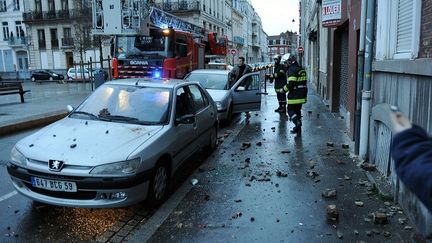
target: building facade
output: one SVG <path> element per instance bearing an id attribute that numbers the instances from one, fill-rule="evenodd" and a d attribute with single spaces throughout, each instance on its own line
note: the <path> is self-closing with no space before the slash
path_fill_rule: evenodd
<path id="1" fill-rule="evenodd" d="M 28 60 L 28 48 L 26 35 L 26 31 L 23 24 L 24 0 L 4 0 L 0 2 L 0 21 L 2 25 L 2 39 L 0 39 L 0 72 L 7 72 L 2 76 L 5 78 L 23 78 L 28 76 L 29 61 Z"/>
<path id="2" fill-rule="evenodd" d="M 432 236 L 432 215 L 399 180 L 395 172 L 390 150 L 392 135 L 388 114 L 390 105 L 396 105 L 412 122 L 425 128 L 428 132 L 432 134 L 432 31 L 432 2 L 425 0 L 410 0 L 390 1 L 380 0 L 358 1 L 349 0 L 331 1 L 322 1 L 301 1 L 301 43 L 305 48 L 303 60 L 308 70 L 311 83 L 325 101 L 329 104 L 329 108 L 345 119 L 349 137 L 354 140 L 356 145 L 355 152 L 359 154 L 361 159 L 368 158 L 369 163 L 375 164 L 380 176 L 392 187 L 394 200 L 402 206 L 419 232 L 427 236 Z M 336 16 L 326 10 L 329 5 L 334 9 L 340 9 Z M 369 37 L 360 35 L 369 28 L 373 31 Z M 365 128 L 365 132 L 358 135 L 359 127 Z M 359 115 L 364 112 L 366 119 L 361 120 Z M 365 51 L 360 50 L 363 42 Z M 362 146 L 366 152 L 362 154 Z"/>
<path id="3" fill-rule="evenodd" d="M 88 62 L 92 57 L 92 60 L 99 60 L 100 54 L 98 43 L 93 42 L 93 38 L 90 34 L 91 28 L 91 0 L 78 1 L 64 0 L 50 0 L 46 1 L 38 0 L 31 0 L 25 4 L 24 23 L 26 24 L 28 36 L 28 45 L 30 53 L 30 69 L 44 69 L 65 70 L 80 62 Z"/>
<path id="4" fill-rule="evenodd" d="M 155 6 L 163 10 L 179 17 L 186 21 L 202 27 L 207 31 L 211 31 L 228 37 L 229 45 L 229 50 L 233 49 L 237 51 L 234 57 L 230 54 L 228 59 L 237 62 L 236 57 L 240 56 L 244 56 L 249 63 L 260 62 L 263 58 L 263 53 L 261 49 L 263 45 L 262 41 L 265 37 L 262 25 L 261 20 L 249 0 L 204 0 L 200 1 L 194 0 L 155 0 Z"/>
<path id="5" fill-rule="evenodd" d="M 288 53 L 293 54 L 297 53 L 296 52 L 297 46 L 297 34 L 296 32 L 286 31 L 286 32 L 279 34 L 281 35 L 268 36 L 268 54 L 266 58 L 266 61 L 272 61 L 273 57 L 276 55 L 281 55 L 281 56 Z"/>

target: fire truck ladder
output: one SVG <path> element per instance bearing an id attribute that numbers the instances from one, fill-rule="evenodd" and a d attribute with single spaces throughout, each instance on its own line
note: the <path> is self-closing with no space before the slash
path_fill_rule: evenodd
<path id="1" fill-rule="evenodd" d="M 201 27 L 185 21 L 173 15 L 156 8 L 152 7 L 150 13 L 150 22 L 155 26 L 159 28 L 166 28 L 170 27 L 176 29 L 192 33 L 195 37 L 200 37 L 204 36 L 204 29 Z"/>

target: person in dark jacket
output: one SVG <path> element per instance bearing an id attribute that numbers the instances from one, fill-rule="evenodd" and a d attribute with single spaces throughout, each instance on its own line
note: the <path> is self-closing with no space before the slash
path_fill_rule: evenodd
<path id="1" fill-rule="evenodd" d="M 274 59 L 275 62 L 274 71 L 272 74 L 267 75 L 268 78 L 270 78 L 270 83 L 275 82 L 274 87 L 274 88 L 276 92 L 279 105 L 279 107 L 274 111 L 277 112 L 286 112 L 286 94 L 284 91 L 280 93 L 280 89 L 284 87 L 287 83 L 286 72 L 286 66 L 280 62 L 282 58 L 280 55 L 276 55 Z"/>
<path id="2" fill-rule="evenodd" d="M 301 120 L 302 116 L 301 113 L 302 105 L 307 102 L 307 81 L 306 72 L 298 63 L 294 55 L 290 55 L 287 61 L 288 63 L 288 68 L 287 72 L 288 82 L 284 87 L 279 90 L 281 92 L 288 92 L 288 108 L 287 108 L 290 119 L 294 124 L 296 126 L 289 132 L 296 134 L 300 134 L 301 132 L 302 121 Z"/>
<path id="3" fill-rule="evenodd" d="M 238 65 L 233 68 L 229 73 L 230 83 L 230 88 L 233 85 L 244 75 L 252 72 L 252 68 L 248 65 L 245 62 L 245 58 L 243 57 L 239 57 L 238 61 Z M 246 88 L 245 86 L 246 90 L 248 88 L 248 84 Z"/>
<path id="4" fill-rule="evenodd" d="M 423 128 L 416 125 L 412 125 L 410 122 L 401 112 L 396 111 L 391 113 L 390 117 L 393 124 L 393 141 L 391 145 L 391 153 L 395 163 L 396 174 L 409 190 L 413 192 L 428 209 L 432 213 L 432 139 Z"/>

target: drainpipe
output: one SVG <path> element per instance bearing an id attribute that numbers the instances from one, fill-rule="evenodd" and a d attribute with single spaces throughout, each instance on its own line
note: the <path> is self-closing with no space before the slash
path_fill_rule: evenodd
<path id="1" fill-rule="evenodd" d="M 364 44 L 365 33 L 366 15 L 367 0 L 362 0 L 361 5 L 360 33 L 359 42 L 358 58 L 357 83 L 357 87 L 356 91 L 357 97 L 356 103 L 355 120 L 355 154 L 359 155 L 360 133 L 360 125 L 361 103 L 361 92 L 363 87 L 363 83 L 364 55 L 365 42 Z"/>
<path id="2" fill-rule="evenodd" d="M 371 100 L 371 82 L 372 70 L 373 50 L 373 46 L 375 15 L 375 0 L 368 0 L 367 7 L 366 32 L 366 40 L 365 57 L 363 87 L 362 97 L 361 112 L 360 144 L 359 153 L 360 159 L 365 159 L 367 154 L 368 143 L 369 127 L 369 119 Z"/>

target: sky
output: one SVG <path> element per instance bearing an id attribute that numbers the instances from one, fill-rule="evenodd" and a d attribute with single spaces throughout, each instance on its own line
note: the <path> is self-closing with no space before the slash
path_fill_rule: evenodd
<path id="1" fill-rule="evenodd" d="M 298 33 L 299 25 L 299 0 L 251 0 L 253 6 L 255 10 L 259 15 L 261 19 L 264 31 L 269 35 L 277 35 L 288 30 L 293 31 Z M 291 22 L 294 18 L 295 22 Z"/>

